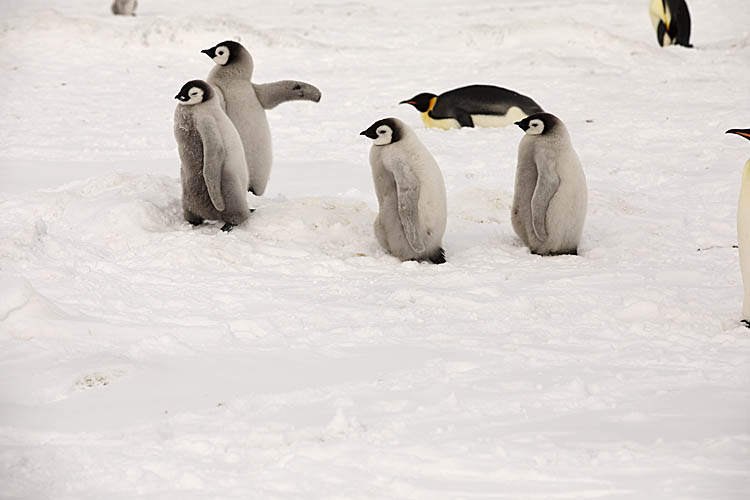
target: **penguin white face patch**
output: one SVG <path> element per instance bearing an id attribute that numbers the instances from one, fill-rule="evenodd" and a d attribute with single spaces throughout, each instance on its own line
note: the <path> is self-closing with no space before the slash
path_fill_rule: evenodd
<path id="1" fill-rule="evenodd" d="M 529 122 L 529 126 L 525 133 L 528 135 L 539 135 L 543 133 L 544 129 L 544 122 L 539 119 L 534 119 Z"/>
<path id="2" fill-rule="evenodd" d="M 388 125 L 382 125 L 376 129 L 377 137 L 374 141 L 374 145 L 386 145 L 391 143 L 392 139 L 393 131 Z"/>
<path id="3" fill-rule="evenodd" d="M 223 45 L 216 48 L 215 53 L 213 60 L 217 65 L 226 65 L 228 61 L 230 53 L 229 49 Z"/>
<path id="4" fill-rule="evenodd" d="M 203 90 L 197 87 L 192 87 L 188 92 L 188 99 L 184 101 L 180 98 L 179 103 L 183 105 L 192 105 L 197 104 L 203 101 L 204 94 Z"/>

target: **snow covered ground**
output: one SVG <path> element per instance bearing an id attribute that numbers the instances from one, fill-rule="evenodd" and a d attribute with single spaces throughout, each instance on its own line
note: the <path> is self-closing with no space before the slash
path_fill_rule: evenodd
<path id="1" fill-rule="evenodd" d="M 745 0 L 690 0 L 695 49 L 658 47 L 644 0 L 516 0 L 343 2 L 142 0 L 136 18 L 112 17 L 107 0 L 57 2 L 3 0 L 0 11 L 0 499 L 588 499 L 746 499 L 750 488 L 750 332 L 739 324 L 742 292 L 736 249 L 735 216 L 741 169 L 750 152 L 750 143 L 723 131 L 750 125 L 750 4 Z M 225 39 L 240 39 L 253 54 L 259 83 L 288 78 L 310 81 L 324 91 L 321 103 L 291 102 L 269 112 L 276 159 L 267 195 L 249 200 L 258 209 L 246 224 L 227 234 L 210 224 L 194 229 L 181 220 L 178 158 L 172 131 L 173 97 L 186 80 L 205 77 L 213 63 L 199 51 Z M 512 232 L 509 215 L 519 129 L 425 130 L 414 109 L 396 103 L 422 91 L 442 92 L 469 83 L 493 83 L 527 94 L 566 122 L 587 175 L 590 202 L 580 255 L 543 258 L 529 254 Z M 444 171 L 449 203 L 445 266 L 400 262 L 381 251 L 370 228 L 377 209 L 367 157 L 371 142 L 357 134 L 376 119 L 397 115 L 415 128 Z"/>

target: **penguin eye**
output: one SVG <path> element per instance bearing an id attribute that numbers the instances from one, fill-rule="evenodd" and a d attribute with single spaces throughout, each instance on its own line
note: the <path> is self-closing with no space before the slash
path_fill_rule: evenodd
<path id="1" fill-rule="evenodd" d="M 377 132 L 378 135 L 383 135 L 385 132 L 385 130 L 381 129 L 380 128 Z"/>
<path id="2" fill-rule="evenodd" d="M 218 50 L 217 53 L 218 55 L 222 56 L 224 55 L 224 51 L 222 50 Z"/>

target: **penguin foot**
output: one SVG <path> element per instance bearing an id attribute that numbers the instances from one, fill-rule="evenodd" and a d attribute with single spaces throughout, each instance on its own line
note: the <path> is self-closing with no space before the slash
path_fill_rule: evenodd
<path id="1" fill-rule="evenodd" d="M 256 210 L 256 208 L 250 208 L 249 211 L 250 213 L 254 213 Z"/>
<path id="2" fill-rule="evenodd" d="M 741 324 L 747 328 L 750 328 L 750 320 L 743 319 L 742 321 L 741 319 Z"/>
<path id="3" fill-rule="evenodd" d="M 186 217 L 185 220 L 193 226 L 197 226 L 201 225 L 204 221 L 204 219 L 196 216 L 197 217 Z"/>
<path id="4" fill-rule="evenodd" d="M 442 264 L 446 262 L 444 248 L 439 248 L 434 251 L 431 255 L 427 256 L 427 260 L 435 264 Z"/>
<path id="5" fill-rule="evenodd" d="M 221 227 L 221 231 L 228 232 L 230 232 L 235 226 L 235 225 L 230 223 L 226 223 Z"/>

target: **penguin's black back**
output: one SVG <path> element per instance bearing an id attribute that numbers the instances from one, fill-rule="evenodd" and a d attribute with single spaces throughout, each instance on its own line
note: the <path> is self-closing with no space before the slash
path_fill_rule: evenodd
<path id="1" fill-rule="evenodd" d="M 691 32 L 691 20 L 688 8 L 685 0 L 665 0 L 672 14 L 672 18 L 670 28 L 668 32 L 671 38 L 676 41 L 676 44 L 688 47 L 692 47 L 689 41 Z"/>
<path id="2" fill-rule="evenodd" d="M 508 89 L 490 85 L 481 85 L 477 84 L 450 90 L 438 96 L 435 106 L 430 114 L 434 119 L 453 118 L 457 110 L 470 114 L 497 115 L 505 115 L 510 107 L 516 106 L 523 110 L 527 115 L 544 111 L 533 99 Z"/>

